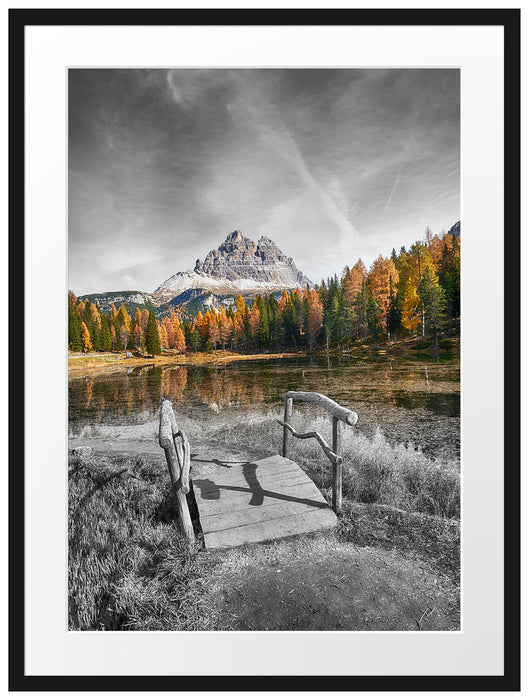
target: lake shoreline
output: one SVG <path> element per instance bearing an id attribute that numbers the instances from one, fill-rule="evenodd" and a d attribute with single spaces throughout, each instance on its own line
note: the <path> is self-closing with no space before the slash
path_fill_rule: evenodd
<path id="1" fill-rule="evenodd" d="M 204 352 L 179 354 L 165 354 L 152 357 L 134 357 L 127 358 L 125 352 L 115 353 L 90 353 L 86 355 L 79 353 L 68 353 L 68 377 L 124 372 L 134 367 L 153 366 L 175 366 L 192 367 L 224 365 L 244 361 L 256 361 L 314 357 L 350 357 L 359 359 L 364 357 L 399 356 L 420 352 L 433 356 L 460 355 L 460 336 L 449 339 L 451 347 L 449 351 L 442 348 L 436 350 L 433 346 L 433 341 L 426 339 L 400 340 L 395 343 L 377 347 L 370 345 L 355 346 L 347 351 L 339 351 L 335 349 L 329 351 L 321 350 L 310 353 L 304 350 L 274 353 L 269 352 L 245 354 L 221 350 L 217 351 L 213 354 Z"/>
<path id="2" fill-rule="evenodd" d="M 92 375 L 113 372 L 126 371 L 132 367 L 162 366 L 167 367 L 199 367 L 209 365 L 213 366 L 229 364 L 237 361 L 256 360 L 264 360 L 303 357 L 309 356 L 304 352 L 274 353 L 239 354 L 220 351 L 213 355 L 206 353 L 171 355 L 160 355 L 152 357 L 135 357 L 127 358 L 124 353 L 114 354 L 106 353 L 102 355 L 76 355 L 68 357 L 68 377 L 90 374 Z"/>

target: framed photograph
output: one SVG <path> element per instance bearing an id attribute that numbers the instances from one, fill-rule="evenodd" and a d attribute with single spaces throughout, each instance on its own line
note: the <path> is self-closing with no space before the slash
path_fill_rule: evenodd
<path id="1" fill-rule="evenodd" d="M 294 680 L 296 690 L 519 690 L 519 471 L 520 43 L 520 10 L 389 9 L 18 10 L 10 10 L 10 409 L 26 419 L 10 426 L 10 611 L 10 689 L 18 690 L 281 690 Z M 23 377 L 18 363 L 22 327 L 25 352 Z"/>

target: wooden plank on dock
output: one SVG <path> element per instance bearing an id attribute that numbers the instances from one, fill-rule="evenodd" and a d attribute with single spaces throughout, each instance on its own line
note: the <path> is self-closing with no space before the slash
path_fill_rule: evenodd
<path id="1" fill-rule="evenodd" d="M 192 476 L 193 489 L 197 503 L 206 549 L 235 547 L 247 543 L 261 542 L 336 526 L 337 519 L 320 492 L 304 471 L 293 461 L 278 455 L 252 462 L 226 463 L 217 460 L 201 465 L 196 476 Z"/>

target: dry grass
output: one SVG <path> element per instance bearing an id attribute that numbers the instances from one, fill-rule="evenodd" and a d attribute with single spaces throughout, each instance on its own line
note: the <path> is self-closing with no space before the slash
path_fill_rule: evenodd
<path id="1" fill-rule="evenodd" d="M 345 501 L 343 515 L 340 521 L 337 535 L 341 541 L 353 542 L 359 547 L 379 547 L 391 550 L 396 550 L 404 554 L 413 554 L 431 562 L 438 570 L 458 583 L 460 575 L 460 522 L 456 519 L 450 519 L 414 512 L 407 512 L 387 506 L 376 504 L 370 505 Z"/>
<path id="2" fill-rule="evenodd" d="M 343 434 L 343 496 L 352 501 L 383 504 L 407 511 L 415 511 L 447 518 L 458 518 L 460 513 L 460 476 L 458 460 L 431 457 L 420 452 L 411 444 L 391 444 L 378 430 L 373 439 L 354 429 L 344 429 Z M 241 423 L 211 426 L 207 439 L 228 449 L 233 449 L 248 444 L 259 457 L 278 453 L 281 433 L 275 417 L 265 417 L 261 412 L 253 417 L 250 413 Z M 325 495 L 330 496 L 331 482 L 331 466 L 316 440 L 301 440 L 289 438 L 289 457 L 305 468 L 308 473 Z M 293 418 L 296 429 L 303 431 L 319 431 L 330 444 L 330 421 L 326 418 L 309 418 L 299 414 Z"/>
<path id="3" fill-rule="evenodd" d="M 202 603 L 206 598 L 202 587 L 205 573 L 203 562 L 188 550 L 174 520 L 174 508 L 166 474 L 160 469 L 141 460 L 100 458 L 83 461 L 74 457 L 70 461 L 69 489 L 69 629 L 94 630 L 119 630 L 210 629 L 215 620 L 214 611 L 202 609 Z"/>

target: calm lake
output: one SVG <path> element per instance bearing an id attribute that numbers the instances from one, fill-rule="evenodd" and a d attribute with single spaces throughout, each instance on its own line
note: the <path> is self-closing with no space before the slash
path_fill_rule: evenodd
<path id="1" fill-rule="evenodd" d="M 217 417 L 237 421 L 246 413 L 258 411 L 277 412 L 277 418 L 282 417 L 283 393 L 288 390 L 318 391 L 359 414 L 356 429 L 369 436 L 374 435 L 378 428 L 391 443 L 411 443 L 427 454 L 438 457 L 458 458 L 460 449 L 460 361 L 452 356 L 441 356 L 438 361 L 429 355 L 417 355 L 404 358 L 349 359 L 345 358 L 294 358 L 260 361 L 254 360 L 235 362 L 226 365 L 193 367 L 157 366 L 130 369 L 126 372 L 69 379 L 69 430 L 72 437 L 101 425 L 126 426 L 149 423 L 157 418 L 162 394 L 173 402 L 177 415 L 205 425 Z"/>

